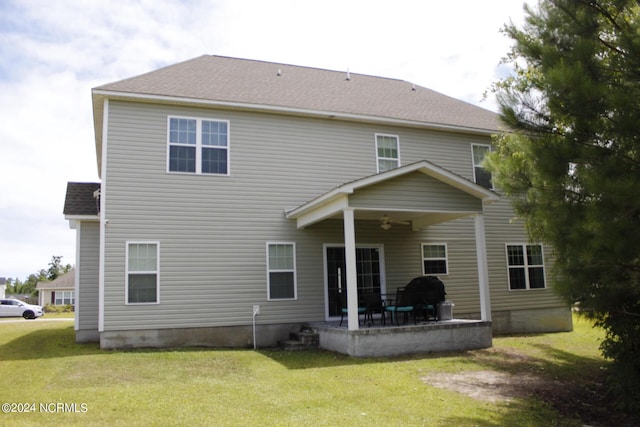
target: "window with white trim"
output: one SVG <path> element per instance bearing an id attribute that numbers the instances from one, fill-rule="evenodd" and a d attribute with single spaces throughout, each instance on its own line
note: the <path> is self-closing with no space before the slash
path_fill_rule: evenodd
<path id="1" fill-rule="evenodd" d="M 168 163 L 167 168 L 169 172 L 228 175 L 229 171 L 229 122 L 222 120 L 213 120 L 196 118 L 168 117 Z"/>
<path id="2" fill-rule="evenodd" d="M 472 144 L 472 158 L 474 177 L 474 182 L 488 189 L 493 189 L 492 178 L 492 174 L 481 165 L 485 157 L 491 150 L 490 145 L 486 145 Z"/>
<path id="3" fill-rule="evenodd" d="M 379 173 L 400 167 L 399 144 L 399 140 L 398 136 L 381 134 L 376 134 L 376 146 L 377 172 Z"/>
<path id="4" fill-rule="evenodd" d="M 268 299 L 272 300 L 279 299 L 296 299 L 296 292 L 295 243 L 267 243 L 268 295 Z"/>
<path id="5" fill-rule="evenodd" d="M 54 295 L 55 297 L 55 305 L 74 305 L 74 291 L 55 291 Z"/>
<path id="6" fill-rule="evenodd" d="M 543 251 L 542 245 L 536 244 L 531 245 L 523 244 L 507 244 L 506 249 L 508 272 L 509 290 L 542 289 L 546 287 L 545 282 Z"/>
<path id="7" fill-rule="evenodd" d="M 159 303 L 159 242 L 127 242 L 126 253 L 126 302 L 130 304 L 147 303 Z"/>
<path id="8" fill-rule="evenodd" d="M 423 272 L 424 275 L 444 275 L 448 274 L 447 249 L 447 245 L 445 244 L 424 243 L 422 246 Z"/>

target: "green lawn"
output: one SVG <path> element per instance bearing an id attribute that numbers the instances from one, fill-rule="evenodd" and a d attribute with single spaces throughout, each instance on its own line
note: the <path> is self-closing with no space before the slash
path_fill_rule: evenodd
<path id="1" fill-rule="evenodd" d="M 514 374 L 535 374 L 548 380 L 569 382 L 587 372 L 598 372 L 606 364 L 599 355 L 597 346 L 601 333 L 584 320 L 575 319 L 575 332 L 514 337 L 495 338 L 493 349 L 453 354 L 371 359 L 359 359 L 322 351 L 306 352 L 286 352 L 274 349 L 252 350 L 218 350 L 198 348 L 163 350 L 101 351 L 97 345 L 75 344 L 72 321 L 47 322 L 46 318 L 33 321 L 0 322 L 0 403 L 13 403 L 9 410 L 20 410 L 19 405 L 27 404 L 27 413 L 0 413 L 0 425 L 107 425 L 111 426 L 154 425 L 208 425 L 225 426 L 246 425 L 319 426 L 323 425 L 364 426 L 426 425 L 433 426 L 516 426 L 582 425 L 576 417 L 560 415 L 553 406 L 533 394 L 508 401 L 489 402 L 472 398 L 464 394 L 431 386 L 423 378 L 431 373 L 446 372 L 455 373 L 492 370 Z"/>

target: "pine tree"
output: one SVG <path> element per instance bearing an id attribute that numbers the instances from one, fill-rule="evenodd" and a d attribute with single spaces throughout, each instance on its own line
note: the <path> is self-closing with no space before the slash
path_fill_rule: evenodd
<path id="1" fill-rule="evenodd" d="M 555 289 L 570 303 L 578 303 L 581 311 L 592 317 L 607 333 L 601 348 L 605 357 L 613 359 L 621 375 L 615 385 L 628 396 L 637 391 L 640 380 L 640 6 L 636 0 L 541 0 L 536 9 L 525 6 L 527 17 L 522 29 L 510 23 L 503 30 L 515 42 L 504 62 L 513 68 L 513 74 L 494 85 L 504 121 L 510 131 L 496 138 L 496 151 L 489 156 L 486 166 L 494 173 L 494 184 L 513 200 L 516 212 L 525 222 L 531 239 L 551 243 L 555 250 Z"/>

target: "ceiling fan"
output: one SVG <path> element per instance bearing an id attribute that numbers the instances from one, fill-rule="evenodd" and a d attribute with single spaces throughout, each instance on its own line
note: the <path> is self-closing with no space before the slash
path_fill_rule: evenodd
<path id="1" fill-rule="evenodd" d="M 391 228 L 392 224 L 393 223 L 397 224 L 410 225 L 410 221 L 395 221 L 390 218 L 387 214 L 384 214 L 380 219 L 380 226 L 383 230 L 387 230 Z"/>
<path id="2" fill-rule="evenodd" d="M 387 230 L 391 228 L 391 219 L 386 214 L 380 218 L 380 226 L 383 230 Z"/>

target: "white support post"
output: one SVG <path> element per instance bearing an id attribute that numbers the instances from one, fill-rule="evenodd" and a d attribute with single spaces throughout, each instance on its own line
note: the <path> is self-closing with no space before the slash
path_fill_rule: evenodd
<path id="1" fill-rule="evenodd" d="M 354 208 L 347 208 L 343 210 L 344 224 L 345 261 L 346 263 L 346 278 L 348 317 L 348 330 L 359 330 L 359 325 L 358 305 L 357 284 L 356 248 L 355 235 L 355 229 Z"/>
<path id="2" fill-rule="evenodd" d="M 479 286 L 481 320 L 486 321 L 491 321 L 491 311 L 490 294 L 488 268 L 488 260 L 486 250 L 486 242 L 484 220 L 483 213 L 475 214 L 475 225 L 476 249 Z"/>

